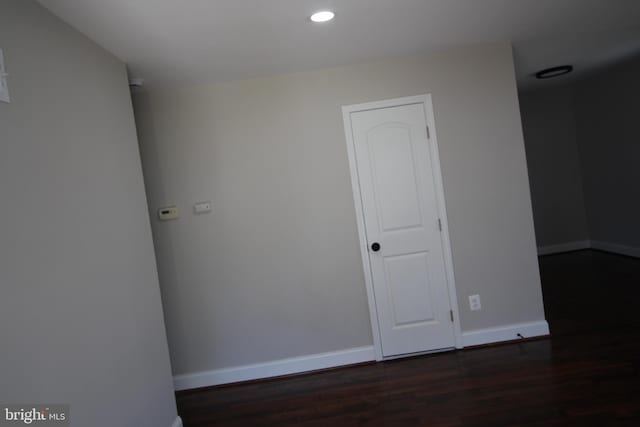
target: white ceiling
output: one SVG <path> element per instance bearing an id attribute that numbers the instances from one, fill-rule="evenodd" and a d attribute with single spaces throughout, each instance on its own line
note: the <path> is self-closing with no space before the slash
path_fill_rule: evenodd
<path id="1" fill-rule="evenodd" d="M 185 83 L 239 79 L 378 59 L 384 57 L 477 43 L 510 40 L 514 45 L 519 84 L 543 84 L 535 81 L 530 75 L 541 68 L 568 63 L 575 64 L 577 74 L 609 62 L 640 52 L 640 0 L 40 0 L 41 4 L 126 62 L 132 76 L 144 78 L 149 83 Z M 311 12 L 328 7 L 336 12 L 335 20 L 326 24 L 313 24 L 308 19 Z"/>

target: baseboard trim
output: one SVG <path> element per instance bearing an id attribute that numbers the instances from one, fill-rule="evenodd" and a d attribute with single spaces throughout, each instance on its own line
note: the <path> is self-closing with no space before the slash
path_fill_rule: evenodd
<path id="1" fill-rule="evenodd" d="M 183 424 L 180 416 L 177 416 L 173 423 L 171 427 L 183 427 Z"/>
<path id="2" fill-rule="evenodd" d="M 627 246 L 603 241 L 589 240 L 582 240 L 553 245 L 543 246 L 538 247 L 538 256 L 555 254 L 586 249 L 595 249 L 616 254 L 640 258 L 640 248 Z"/>
<path id="3" fill-rule="evenodd" d="M 467 347 L 507 341 L 512 341 L 520 338 L 518 334 L 525 338 L 529 338 L 549 335 L 549 327 L 547 321 L 532 322 L 515 324 L 492 328 L 468 331 L 462 333 L 463 346 Z"/>
<path id="4" fill-rule="evenodd" d="M 218 385 L 286 375 L 360 363 L 371 361 L 375 361 L 375 352 L 373 346 L 366 346 L 337 351 L 277 360 L 269 362 L 236 367 L 174 376 L 174 387 L 176 391 Z"/>
<path id="5" fill-rule="evenodd" d="M 575 241 L 569 242 L 554 245 L 542 246 L 538 247 L 538 255 L 548 255 L 553 254 L 573 251 L 577 250 L 588 249 L 592 247 L 592 242 L 588 240 L 583 240 L 579 241 Z"/>
<path id="6" fill-rule="evenodd" d="M 616 254 L 629 256 L 637 258 L 640 258 L 640 248 L 626 246 L 607 242 L 599 241 L 591 241 L 591 248 L 608 252 Z"/>
<path id="7" fill-rule="evenodd" d="M 177 391 L 261 379 L 312 371 L 367 362 L 376 360 L 374 346 L 365 346 L 351 349 L 283 359 L 262 363 L 174 376 L 174 387 Z M 549 327 L 546 321 L 513 324 L 505 326 L 462 332 L 462 341 L 463 347 L 468 347 L 514 340 L 520 338 L 518 334 L 525 338 L 539 337 L 549 335 Z M 182 422 L 178 418 L 172 427 L 182 427 Z"/>

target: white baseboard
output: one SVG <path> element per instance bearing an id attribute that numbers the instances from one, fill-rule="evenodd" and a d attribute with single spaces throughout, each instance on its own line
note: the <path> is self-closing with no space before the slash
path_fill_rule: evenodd
<path id="1" fill-rule="evenodd" d="M 633 257 L 640 258 L 640 248 L 626 246 L 607 242 L 597 241 L 591 241 L 591 248 L 604 251 Z"/>
<path id="2" fill-rule="evenodd" d="M 585 240 L 581 241 L 575 241 L 554 245 L 542 246 L 538 247 L 538 255 L 546 255 L 566 252 L 585 249 L 595 249 L 617 254 L 640 258 L 640 248 L 627 246 L 608 242 L 592 240 Z"/>
<path id="3" fill-rule="evenodd" d="M 373 346 L 365 346 L 356 348 L 278 360 L 269 362 L 236 367 L 174 376 L 174 390 L 182 390 L 237 382 L 285 375 L 335 367 L 371 361 L 375 361 L 375 352 Z"/>
<path id="4" fill-rule="evenodd" d="M 354 364 L 371 361 L 375 361 L 375 352 L 373 346 L 366 346 L 356 348 L 278 360 L 269 362 L 174 376 L 174 390 L 183 390 L 279 376 Z M 485 329 L 462 332 L 462 342 L 464 347 L 493 343 L 518 339 L 518 333 L 526 338 L 549 335 L 549 328 L 546 321 L 538 321 Z M 181 427 L 182 424 L 178 417 L 173 427 Z"/>
<path id="5" fill-rule="evenodd" d="M 183 427 L 183 424 L 181 419 L 180 416 L 177 416 L 173 423 L 171 427 Z"/>
<path id="6" fill-rule="evenodd" d="M 588 249 L 592 247 L 592 242 L 588 240 L 583 240 L 577 241 L 568 242 L 560 244 L 544 246 L 538 246 L 538 255 L 547 255 L 552 254 L 572 251 L 584 249 Z"/>
<path id="7" fill-rule="evenodd" d="M 520 338 L 517 334 L 521 334 L 523 338 L 528 338 L 549 335 L 549 327 L 547 321 L 542 321 L 532 322 L 508 325 L 499 327 L 468 331 L 462 333 L 462 339 L 464 347 L 495 343 L 505 341 L 516 340 Z"/>

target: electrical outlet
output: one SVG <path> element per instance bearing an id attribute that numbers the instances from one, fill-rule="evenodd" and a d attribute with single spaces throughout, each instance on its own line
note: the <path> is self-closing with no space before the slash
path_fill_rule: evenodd
<path id="1" fill-rule="evenodd" d="M 469 299 L 470 310 L 473 311 L 481 310 L 482 308 L 480 297 L 480 296 L 476 294 L 477 295 L 471 295 L 467 298 Z"/>

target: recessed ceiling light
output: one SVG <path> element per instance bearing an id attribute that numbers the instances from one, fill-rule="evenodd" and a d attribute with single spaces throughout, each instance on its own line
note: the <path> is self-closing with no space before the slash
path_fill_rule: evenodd
<path id="1" fill-rule="evenodd" d="M 335 17 L 335 13 L 331 11 L 327 10 L 322 10 L 324 11 L 319 11 L 311 15 L 310 19 L 314 22 L 319 23 L 327 22 L 331 20 Z"/>
<path id="2" fill-rule="evenodd" d="M 562 65 L 564 66 L 559 66 L 546 69 L 539 71 L 535 74 L 536 78 L 541 79 L 546 79 L 560 76 L 572 72 L 574 66 L 570 65 Z"/>

